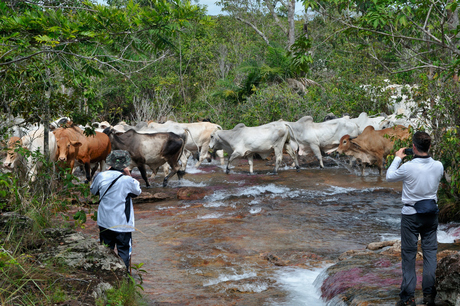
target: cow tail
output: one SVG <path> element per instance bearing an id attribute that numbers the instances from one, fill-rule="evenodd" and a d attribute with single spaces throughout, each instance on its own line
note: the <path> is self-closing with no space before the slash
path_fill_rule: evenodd
<path id="1" fill-rule="evenodd" d="M 285 123 L 285 124 L 288 128 L 290 132 L 290 134 L 292 134 L 293 139 L 294 139 L 298 146 L 296 152 L 297 156 L 299 154 L 300 146 L 300 145 L 297 139 L 296 138 L 294 131 L 293 131 L 291 126 L 290 125 Z"/>
<path id="2" fill-rule="evenodd" d="M 186 143 L 186 139 L 185 141 L 183 138 L 181 138 L 182 142 L 183 142 L 180 150 L 181 150 L 176 161 L 177 163 L 180 160 L 184 152 Z"/>
<path id="3" fill-rule="evenodd" d="M 184 128 L 188 134 L 189 134 L 192 141 L 195 145 L 197 147 L 198 157 L 197 155 L 199 161 L 200 158 L 200 151 L 199 151 L 200 149 L 196 142 L 195 141 L 190 130 L 188 128 Z"/>

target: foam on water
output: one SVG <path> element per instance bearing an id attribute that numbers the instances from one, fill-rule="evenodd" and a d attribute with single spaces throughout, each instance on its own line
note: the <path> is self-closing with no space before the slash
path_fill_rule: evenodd
<path id="1" fill-rule="evenodd" d="M 205 187 L 209 185 L 204 182 L 201 182 L 197 183 L 183 178 L 180 181 L 176 180 L 171 181 L 167 184 L 171 187 Z"/>
<path id="2" fill-rule="evenodd" d="M 288 267 L 290 268 L 283 268 L 277 271 L 276 278 L 278 286 L 279 285 L 288 292 L 288 302 L 282 303 L 270 303 L 270 305 L 287 305 L 285 306 L 293 305 L 318 306 L 327 304 L 321 299 L 319 289 L 314 283 L 316 278 L 328 267 L 312 269 L 305 269 Z"/>
<path id="3" fill-rule="evenodd" d="M 439 224 L 437 232 L 437 237 L 438 243 L 454 243 L 455 240 L 460 239 L 460 224 L 451 223 L 449 224 Z M 380 235 L 382 241 L 397 240 L 401 240 L 401 235 L 387 234 Z M 390 222 L 400 224 L 400 218 L 387 218 Z"/>
<path id="4" fill-rule="evenodd" d="M 448 224 L 443 224 L 439 225 L 437 235 L 437 239 L 439 243 L 454 243 L 454 240 L 459 239 L 460 239 L 460 224 L 455 223 L 452 223 Z"/>
<path id="5" fill-rule="evenodd" d="M 203 216 L 199 216 L 196 218 L 201 219 L 216 219 L 221 217 L 224 215 L 221 213 L 211 213 L 213 214 L 208 214 Z"/>
<path id="6" fill-rule="evenodd" d="M 355 191 L 358 189 L 352 188 L 348 188 L 336 186 L 329 186 L 329 187 L 325 192 L 324 190 L 324 194 L 329 195 L 341 194 L 350 192 L 351 191 Z"/>
<path id="7" fill-rule="evenodd" d="M 262 208 L 251 208 L 249 212 L 252 214 L 256 214 L 261 212 L 262 210 Z"/>
<path id="8" fill-rule="evenodd" d="M 230 197 L 256 197 L 262 194 L 268 193 L 273 195 L 280 196 L 293 196 L 288 194 L 292 189 L 282 186 L 278 186 L 274 184 L 267 184 L 269 185 L 253 186 L 237 188 L 229 190 L 219 190 L 215 192 L 211 195 L 205 197 L 205 199 L 212 202 L 225 200 Z"/>
<path id="9" fill-rule="evenodd" d="M 223 202 L 217 201 L 213 201 L 215 202 L 207 203 L 203 204 L 204 207 L 213 207 L 215 208 L 220 207 L 227 206 L 227 204 Z"/>
<path id="10" fill-rule="evenodd" d="M 203 284 L 203 286 L 210 286 L 218 284 L 222 282 L 233 281 L 237 281 L 249 278 L 256 277 L 258 273 L 251 271 L 247 272 L 240 273 L 223 274 L 219 275 L 216 279 L 209 280 L 209 281 Z"/>

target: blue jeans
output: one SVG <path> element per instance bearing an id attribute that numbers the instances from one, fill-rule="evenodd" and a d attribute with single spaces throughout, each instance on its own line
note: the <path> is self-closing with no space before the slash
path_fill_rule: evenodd
<path id="1" fill-rule="evenodd" d="M 436 296 L 435 279 L 435 275 L 437 263 L 437 238 L 438 214 L 414 214 L 412 215 L 402 215 L 401 220 L 401 249 L 402 269 L 403 279 L 401 284 L 400 299 L 406 301 L 410 298 L 414 297 L 417 279 L 415 270 L 415 266 L 417 251 L 418 236 L 421 235 L 421 244 L 423 255 L 423 274 L 422 287 L 424 296 L 429 295 Z"/>
<path id="2" fill-rule="evenodd" d="M 116 244 L 118 254 L 121 258 L 125 264 L 129 272 L 130 262 L 131 251 L 132 237 L 132 232 L 118 232 L 107 229 L 103 227 L 99 226 L 100 230 L 100 244 L 104 244 L 113 250 L 114 250 Z"/>

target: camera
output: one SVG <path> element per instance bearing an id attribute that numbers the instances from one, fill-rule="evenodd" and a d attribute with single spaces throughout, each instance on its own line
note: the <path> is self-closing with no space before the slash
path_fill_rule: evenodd
<path id="1" fill-rule="evenodd" d="M 407 155 L 413 155 L 413 149 L 411 148 L 407 148 L 404 150 L 404 154 Z"/>

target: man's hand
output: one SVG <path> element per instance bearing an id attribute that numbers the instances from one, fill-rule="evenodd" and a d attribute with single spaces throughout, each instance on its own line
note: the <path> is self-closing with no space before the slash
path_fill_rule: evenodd
<path id="1" fill-rule="evenodd" d="M 124 168 L 123 171 L 124 174 L 130 176 L 131 176 L 131 174 L 129 168 Z"/>
<path id="2" fill-rule="evenodd" d="M 395 156 L 397 156 L 401 158 L 402 159 L 408 155 L 404 154 L 404 150 L 408 147 L 403 147 L 405 148 L 400 148 L 395 154 Z"/>

